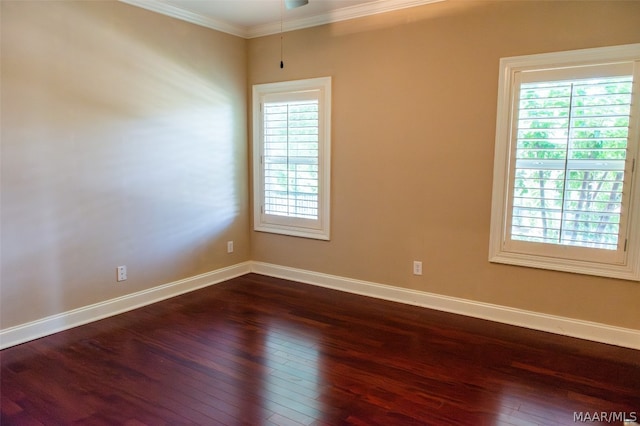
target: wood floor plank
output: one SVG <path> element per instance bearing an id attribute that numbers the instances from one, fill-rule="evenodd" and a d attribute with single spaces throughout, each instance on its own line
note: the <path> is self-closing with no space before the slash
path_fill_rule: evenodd
<path id="1" fill-rule="evenodd" d="M 575 425 L 574 412 L 616 412 L 640 419 L 640 352 L 627 349 L 359 296 L 250 273 L 236 279 L 14 347 L 0 351 L 1 425 L 81 424 L 94 425 L 316 425 Z"/>

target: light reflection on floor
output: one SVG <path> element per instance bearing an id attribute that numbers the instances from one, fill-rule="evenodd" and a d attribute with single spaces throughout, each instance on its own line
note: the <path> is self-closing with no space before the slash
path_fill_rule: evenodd
<path id="1" fill-rule="evenodd" d="M 267 408 L 275 413 L 269 420 L 278 424 L 282 416 L 288 419 L 305 424 L 320 416 L 320 407 L 317 399 L 320 395 L 322 384 L 322 379 L 320 371 L 320 356 L 314 340 L 305 335 L 305 330 L 292 328 L 290 324 L 276 322 L 268 328 L 266 336 L 264 350 L 265 363 L 268 368 L 268 374 L 265 378 L 265 389 L 264 402 Z"/>
<path id="2" fill-rule="evenodd" d="M 530 387 L 524 384 L 514 384 L 501 390 L 495 423 L 496 426 L 509 425 L 527 426 L 548 425 L 573 425 L 583 423 L 577 420 L 580 413 L 586 412 L 589 408 L 585 402 L 581 403 L 577 401 L 574 406 L 559 406 L 554 395 L 554 390 L 550 389 L 548 393 L 541 392 L 539 388 Z M 563 398 L 563 405 L 567 400 Z"/>

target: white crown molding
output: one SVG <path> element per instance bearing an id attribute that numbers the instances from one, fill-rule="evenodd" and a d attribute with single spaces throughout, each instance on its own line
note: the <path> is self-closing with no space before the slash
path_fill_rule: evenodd
<path id="1" fill-rule="evenodd" d="M 233 35 L 249 39 L 279 33 L 281 29 L 280 21 L 265 24 L 245 27 L 186 10 L 163 2 L 159 0 L 119 0 L 119 1 L 178 19 Z M 372 2 L 343 8 L 330 12 L 309 17 L 285 21 L 282 28 L 286 31 L 291 31 L 383 13 L 428 4 L 441 2 L 446 0 L 380 0 Z"/>
<path id="2" fill-rule="evenodd" d="M 134 6 L 142 8 L 171 17 L 198 25 L 247 39 L 248 29 L 247 27 L 235 25 L 224 21 L 176 7 L 170 4 L 164 3 L 159 0 L 118 0 L 121 2 Z"/>
<path id="3" fill-rule="evenodd" d="M 342 8 L 331 12 L 310 17 L 291 20 L 288 20 L 283 23 L 283 31 L 291 31 L 364 17 L 428 4 L 441 2 L 446 0 L 378 0 L 378 1 Z M 254 26 L 249 28 L 247 33 L 246 38 L 255 38 L 279 33 L 281 28 L 279 21 L 267 24 Z"/>

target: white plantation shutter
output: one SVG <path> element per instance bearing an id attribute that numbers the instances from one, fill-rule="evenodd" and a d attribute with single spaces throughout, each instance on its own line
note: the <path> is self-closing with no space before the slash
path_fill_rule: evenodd
<path id="1" fill-rule="evenodd" d="M 318 219 L 319 157 L 318 141 L 319 129 L 318 110 L 319 106 L 318 99 L 307 100 L 266 102 L 263 105 L 264 129 L 264 151 L 263 158 L 265 179 L 264 184 L 265 197 L 264 204 L 264 213 L 268 214 L 311 219 Z"/>
<path id="2" fill-rule="evenodd" d="M 330 141 L 330 78 L 319 78 L 254 86 L 254 230 L 320 239 L 329 239 Z"/>
<path id="3" fill-rule="evenodd" d="M 640 141 L 640 44 L 506 58 L 500 60 L 500 71 L 489 260 L 494 262 L 636 280 L 640 281 L 640 181 L 636 165 Z"/>
<path id="4" fill-rule="evenodd" d="M 617 77 L 521 84 L 517 125 L 511 239 L 616 250 L 623 241 L 619 241 L 631 98 L 632 75 Z"/>

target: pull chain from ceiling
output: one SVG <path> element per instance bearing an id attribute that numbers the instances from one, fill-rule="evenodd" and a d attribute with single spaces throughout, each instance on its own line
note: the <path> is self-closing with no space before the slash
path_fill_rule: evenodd
<path id="1" fill-rule="evenodd" d="M 280 52 L 280 68 L 282 69 L 284 68 L 283 55 L 283 18 L 284 0 L 280 2 Z"/>

